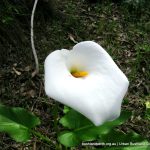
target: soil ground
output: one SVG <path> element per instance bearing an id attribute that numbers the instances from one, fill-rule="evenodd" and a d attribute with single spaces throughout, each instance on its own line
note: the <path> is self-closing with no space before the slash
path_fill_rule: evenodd
<path id="1" fill-rule="evenodd" d="M 133 112 L 132 118 L 124 125 L 120 129 L 124 131 L 131 129 L 142 135 L 144 137 L 150 140 L 150 120 L 144 116 L 146 111 L 145 102 L 150 100 L 150 66 L 149 68 L 150 60 L 150 19 L 150 10 L 148 5 L 143 5 L 145 6 L 122 3 L 115 3 L 108 1 L 104 1 L 97 3 L 90 4 L 86 1 L 82 0 L 62 0 L 64 1 L 57 0 L 57 9 L 63 15 L 56 18 L 50 18 L 46 20 L 36 17 L 35 24 L 35 43 L 40 64 L 40 73 L 38 76 L 32 77 L 32 73 L 34 70 L 34 62 L 31 50 L 30 39 L 30 31 L 26 29 L 26 38 L 24 44 L 18 43 L 15 47 L 11 45 L 7 46 L 7 49 L 3 50 L 4 59 L 3 60 L 0 69 L 0 102 L 8 106 L 22 107 L 36 114 L 41 120 L 42 124 L 36 129 L 51 139 L 56 144 L 58 149 L 64 149 L 57 141 L 56 132 L 62 128 L 58 123 L 57 129 L 54 126 L 54 119 L 60 120 L 59 119 L 62 114 L 63 105 L 58 104 L 59 113 L 56 117 L 55 108 L 56 110 L 56 102 L 50 99 L 45 95 L 44 88 L 44 60 L 49 53 L 55 50 L 65 48 L 70 49 L 75 45 L 75 41 L 79 42 L 87 40 L 94 40 L 107 50 L 117 64 L 126 75 L 129 78 L 130 84 L 129 90 L 122 107 Z M 22 144 L 14 142 L 7 134 L 1 133 L 0 136 L 0 149 L 7 150 L 26 150 L 24 149 L 43 150 L 52 149 L 51 146 L 34 137 L 28 143 Z"/>

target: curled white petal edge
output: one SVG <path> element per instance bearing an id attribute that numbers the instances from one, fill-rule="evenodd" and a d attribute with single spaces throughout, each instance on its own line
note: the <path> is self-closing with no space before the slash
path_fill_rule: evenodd
<path id="1" fill-rule="evenodd" d="M 96 42 L 86 41 L 78 44 L 74 46 L 72 51 L 69 51 L 64 49 L 55 51 L 48 56 L 45 61 L 45 90 L 47 95 L 52 98 L 62 103 L 71 107 L 79 112 L 91 120 L 95 125 L 99 125 L 106 121 L 116 119 L 120 114 L 122 100 L 124 96 L 127 91 L 129 83 L 128 79 L 126 77 L 114 62 L 107 52 L 100 46 Z M 89 54 L 92 49 L 95 53 L 95 49 L 102 55 L 101 59 L 97 58 L 94 54 L 94 59 L 93 64 L 95 61 L 96 69 L 101 71 L 94 71 L 93 75 L 92 73 L 85 79 L 76 79 L 72 76 L 68 70 L 66 60 L 71 60 L 67 56 L 71 54 L 71 52 L 79 52 L 85 54 L 92 60 L 91 56 L 87 54 Z M 87 67 L 89 64 L 91 72 L 91 66 L 87 61 Z M 100 67 L 98 63 L 102 63 Z M 102 84 L 102 87 L 98 86 Z M 88 49 L 88 53 L 87 52 Z"/>

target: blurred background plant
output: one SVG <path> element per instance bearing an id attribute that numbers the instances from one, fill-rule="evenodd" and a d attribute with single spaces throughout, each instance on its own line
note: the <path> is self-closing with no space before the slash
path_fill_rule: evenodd
<path id="1" fill-rule="evenodd" d="M 30 13 L 28 10 L 28 9 L 25 4 L 21 3 L 19 2 L 21 1 L 1 0 L 0 3 L 0 41 L 1 53 L 0 51 L 1 56 L 0 63 L 3 63 L 7 61 L 5 60 L 8 60 L 12 51 L 12 48 L 10 47 L 16 47 L 16 48 L 16 52 L 20 52 L 17 49 L 22 48 L 27 44 L 25 44 L 27 41 L 27 35 L 30 34 L 24 31 L 27 29 L 29 29 L 29 21 Z"/>
<path id="2" fill-rule="evenodd" d="M 34 0 L 1 0 L 0 3 L 0 44 L 1 52 L 0 63 L 6 62 L 6 59 L 7 61 L 11 52 L 12 56 L 13 54 L 12 46 L 13 47 L 17 48 L 15 49 L 18 54 L 19 55 L 23 56 L 24 55 L 28 56 L 27 54 L 28 52 L 30 57 L 33 54 L 29 52 L 31 51 L 26 51 L 26 48 L 23 52 L 20 48 L 23 49 L 28 46 L 29 49 L 30 47 L 29 39 L 30 29 L 30 21 L 31 11 L 33 6 Z M 41 0 L 39 0 L 38 7 L 36 15 L 36 18 L 41 20 L 45 20 L 53 16 L 53 15 L 55 8 L 54 2 L 52 2 L 52 0 L 47 1 Z M 16 59 L 15 55 L 13 59 Z"/>

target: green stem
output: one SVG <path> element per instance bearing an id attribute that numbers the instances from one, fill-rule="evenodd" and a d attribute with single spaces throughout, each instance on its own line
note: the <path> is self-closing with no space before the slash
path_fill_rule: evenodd
<path id="1" fill-rule="evenodd" d="M 44 135 L 39 132 L 32 130 L 31 129 L 31 133 L 41 140 L 47 143 L 48 143 L 54 147 L 55 147 L 55 145 L 48 137 Z"/>

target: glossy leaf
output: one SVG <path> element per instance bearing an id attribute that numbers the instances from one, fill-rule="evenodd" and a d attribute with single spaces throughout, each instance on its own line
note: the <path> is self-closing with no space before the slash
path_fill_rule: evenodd
<path id="1" fill-rule="evenodd" d="M 79 113 L 72 109 L 69 109 L 71 110 L 67 112 L 65 116 L 60 119 L 60 123 L 65 127 L 69 128 L 70 129 L 75 129 L 88 125 L 93 125 L 93 123 L 91 122 L 85 117 Z"/>
<path id="2" fill-rule="evenodd" d="M 69 147 L 73 147 L 81 143 L 80 142 L 80 141 L 74 132 L 73 132 L 65 131 L 67 132 L 63 132 L 59 135 L 58 140 L 58 141 L 64 145 L 64 146 Z"/>
<path id="3" fill-rule="evenodd" d="M 9 134 L 12 138 L 18 142 L 26 142 L 30 137 L 30 129 L 40 124 L 40 122 L 39 118 L 38 118 L 32 114 L 26 111 L 25 109 L 17 107 L 12 108 L 1 105 L 0 106 L 0 132 L 5 132 Z"/>
<path id="4" fill-rule="evenodd" d="M 143 142 L 144 138 L 138 134 L 133 131 L 129 131 L 131 132 L 126 134 L 124 133 L 119 131 L 113 130 L 112 130 L 108 133 L 110 134 L 100 136 L 101 142 L 113 142 L 111 143 L 115 142 L 126 143 L 133 142 L 131 143 L 139 142 Z"/>
<path id="5" fill-rule="evenodd" d="M 65 114 L 65 116 L 61 118 L 60 122 L 63 126 L 73 130 L 67 132 L 67 135 L 72 135 L 73 138 L 72 139 L 66 138 L 66 132 L 64 136 L 62 132 L 58 139 L 63 145 L 68 146 L 70 147 L 71 145 L 74 146 L 76 146 L 78 142 L 79 143 L 86 141 L 90 141 L 95 140 L 101 135 L 105 135 L 107 134 L 115 127 L 122 124 L 123 123 L 131 116 L 131 113 L 124 111 L 121 114 L 119 118 L 113 121 L 104 123 L 104 124 L 100 126 L 96 126 L 85 117 L 79 113 L 71 109 L 70 110 L 69 112 Z M 63 140 L 60 140 L 60 136 L 62 138 L 63 136 Z M 76 139 L 74 143 L 73 142 L 74 139 L 75 137 L 75 140 Z M 66 142 L 68 139 L 68 143 Z M 64 139 L 65 137 L 66 139 L 66 140 Z M 70 143 L 72 144 L 69 144 Z"/>
<path id="6" fill-rule="evenodd" d="M 145 150 L 150 149 L 150 142 L 149 144 L 147 140 L 146 140 L 140 135 L 134 132 L 135 131 L 129 131 L 131 132 L 126 134 L 118 131 L 113 130 L 108 133 L 110 134 L 100 136 L 100 142 L 109 143 L 111 144 L 111 148 L 109 148 L 107 147 L 108 150 L 115 147 L 116 150 L 116 146 L 119 150 L 130 150 L 131 147 L 131 150 L 135 149 L 139 149 L 140 150 L 140 149 Z M 104 149 L 106 149 L 105 147 Z"/>

